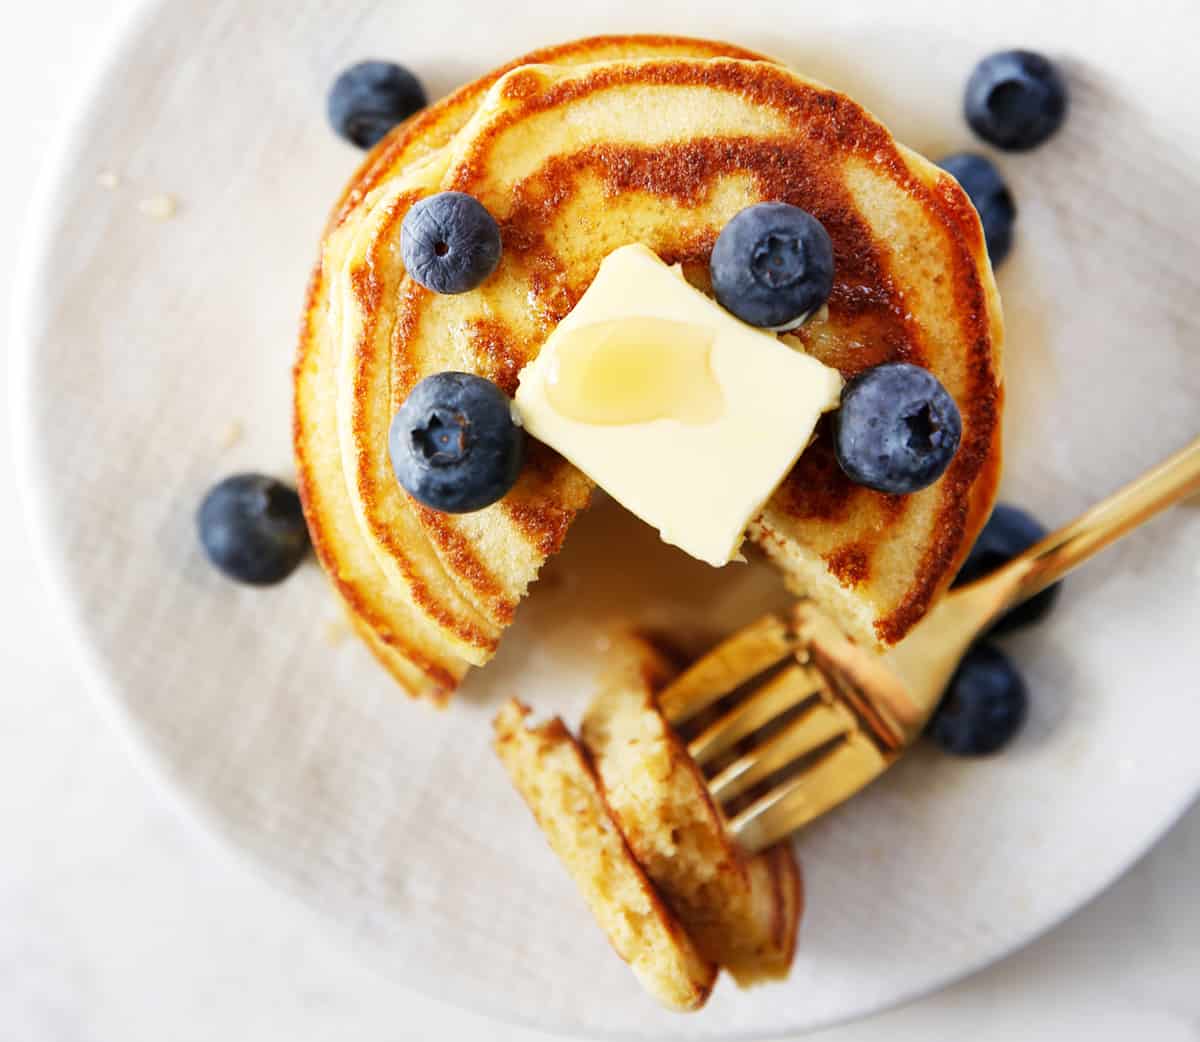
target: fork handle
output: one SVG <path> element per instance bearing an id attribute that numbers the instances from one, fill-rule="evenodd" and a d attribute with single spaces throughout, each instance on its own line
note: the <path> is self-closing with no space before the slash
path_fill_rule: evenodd
<path id="1" fill-rule="evenodd" d="M 1014 585 L 1004 607 L 1009 607 L 1034 596 L 1103 549 L 1163 510 L 1200 490 L 1200 441 L 1200 436 L 1157 466 L 1088 510 L 1077 519 L 1049 535 L 1013 560 L 1001 570 Z"/>

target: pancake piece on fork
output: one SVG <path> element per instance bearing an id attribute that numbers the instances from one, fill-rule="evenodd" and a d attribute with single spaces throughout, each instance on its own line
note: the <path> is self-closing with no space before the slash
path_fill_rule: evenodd
<path id="1" fill-rule="evenodd" d="M 605 797 L 633 853 L 706 956 L 729 971 L 741 986 L 787 975 L 792 962 L 802 908 L 801 873 L 789 842 L 752 857 L 735 844 L 708 792 L 705 780 L 682 740 L 659 710 L 655 696 L 678 672 L 648 641 L 632 636 L 620 644 L 600 690 L 583 717 L 580 735 L 603 786 Z"/>
<path id="2" fill-rule="evenodd" d="M 600 926 L 649 992 L 674 1009 L 689 1010 L 704 1004 L 719 968 L 727 969 L 741 987 L 786 976 L 793 960 L 803 903 L 800 871 L 789 843 L 751 857 L 733 843 L 687 750 L 657 709 L 654 692 L 675 676 L 675 668 L 646 641 L 632 637 L 619 642 L 600 690 L 584 718 L 580 740 L 575 740 L 558 717 L 537 727 L 527 726 L 528 709 L 511 699 L 496 717 L 494 748 L 550 845 L 579 888 Z"/>

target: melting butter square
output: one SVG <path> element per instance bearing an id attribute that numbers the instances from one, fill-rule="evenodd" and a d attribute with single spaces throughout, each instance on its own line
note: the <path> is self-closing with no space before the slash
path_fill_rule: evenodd
<path id="1" fill-rule="evenodd" d="M 554 448 L 635 515 L 659 530 L 663 540 L 716 567 L 736 558 L 747 526 L 778 487 L 810 440 L 819 415 L 837 406 L 843 384 L 839 372 L 781 342 L 774 334 L 746 325 L 685 281 L 679 266 L 669 267 L 644 245 L 619 247 L 604 260 L 590 287 L 521 375 L 515 404 L 528 433 Z"/>

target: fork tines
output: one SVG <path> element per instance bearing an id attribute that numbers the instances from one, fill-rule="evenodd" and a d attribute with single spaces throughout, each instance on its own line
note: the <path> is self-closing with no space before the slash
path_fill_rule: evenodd
<path id="1" fill-rule="evenodd" d="M 714 801 L 727 816 L 732 833 L 750 850 L 764 849 L 860 789 L 882 771 L 903 741 L 888 702 L 862 690 L 864 653 L 842 654 L 836 639 L 841 631 L 824 632 L 821 617 L 802 602 L 788 619 L 769 614 L 725 640 L 691 666 L 658 696 L 660 708 L 672 723 L 683 730 L 691 754 L 705 775 Z M 881 679 L 868 674 L 868 684 Z"/>

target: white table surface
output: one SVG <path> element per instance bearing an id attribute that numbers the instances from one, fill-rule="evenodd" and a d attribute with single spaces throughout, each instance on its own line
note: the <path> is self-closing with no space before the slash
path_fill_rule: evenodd
<path id="1" fill-rule="evenodd" d="M 490 1039 L 525 1042 L 548 1037 L 487 1022 L 404 991 L 403 981 L 385 981 L 338 949 L 304 911 L 227 857 L 189 822 L 179 820 L 150 781 L 137 772 L 64 651 L 32 562 L 12 482 L 7 394 L 0 401 L 0 616 L 0 970 L 0 1039 L 16 1042 L 183 1042 L 218 1039 L 301 1042 L 329 1039 Z M 1022 953 L 955 987 L 900 1010 L 812 1037 L 824 1042 L 935 1042 L 953 1039 L 1181 1042 L 1200 1038 L 1200 815 L 1197 807 L 1124 879 L 1079 915 Z M 0 43 L 0 119 L 9 140 L 0 169 L 0 285 L 11 285 L 28 198 L 46 151 L 90 64 L 130 1 L 45 0 L 8 14 Z M 8 330 L 8 289 L 0 291 L 0 329 Z"/>

